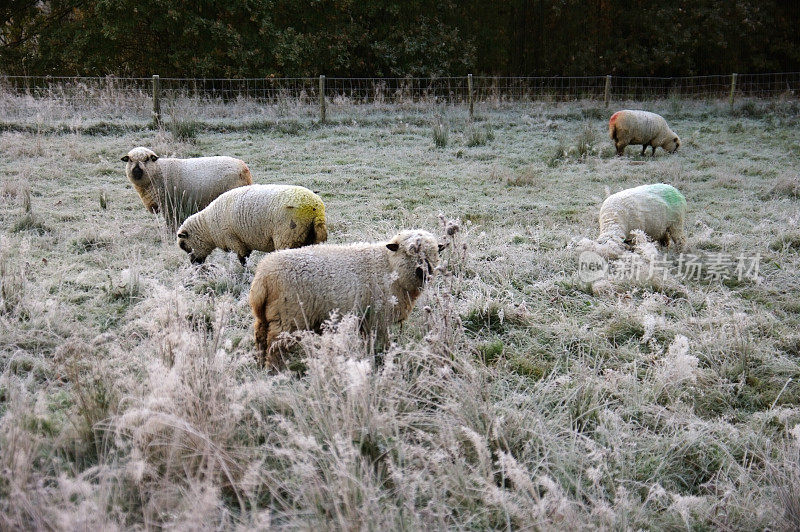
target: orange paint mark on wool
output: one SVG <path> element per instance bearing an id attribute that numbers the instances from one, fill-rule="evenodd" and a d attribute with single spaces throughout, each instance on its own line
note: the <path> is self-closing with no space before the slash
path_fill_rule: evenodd
<path id="1" fill-rule="evenodd" d="M 609 121 L 609 125 L 614 125 L 614 124 L 617 120 L 622 112 L 623 111 L 618 111 L 612 115 Z"/>

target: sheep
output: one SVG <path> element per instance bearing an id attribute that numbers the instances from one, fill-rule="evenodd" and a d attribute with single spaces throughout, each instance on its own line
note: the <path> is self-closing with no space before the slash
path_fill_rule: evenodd
<path id="1" fill-rule="evenodd" d="M 249 168 L 242 160 L 226 156 L 191 158 L 192 159 L 160 158 L 150 149 L 137 146 L 120 159 L 126 163 L 126 176 L 133 185 L 147 210 L 153 213 L 163 212 L 165 217 L 172 227 L 179 225 L 188 216 L 204 208 L 222 193 L 234 188 L 252 184 L 252 177 Z"/>
<path id="2" fill-rule="evenodd" d="M 621 191 L 606 198 L 601 207 L 599 216 L 600 234 L 596 243 L 621 249 L 623 242 L 630 240 L 632 230 L 641 230 L 650 238 L 665 246 L 672 240 L 680 251 L 685 245 L 684 222 L 686 207 L 686 201 L 683 195 L 671 185 L 659 183 L 639 186 Z"/>
<path id="3" fill-rule="evenodd" d="M 254 332 L 260 365 L 276 369 L 282 364 L 286 344 L 275 340 L 281 333 L 299 330 L 318 330 L 332 312 L 354 313 L 361 318 L 363 332 L 375 331 L 378 342 L 384 343 L 390 324 L 402 322 L 409 314 L 426 283 L 439 262 L 439 252 L 443 247 L 430 232 L 420 230 L 407 230 L 399 233 L 387 242 L 340 245 L 320 245 L 276 252 L 263 257 L 256 270 L 248 299 L 255 319 Z"/>
<path id="4" fill-rule="evenodd" d="M 618 157 L 622 155 L 626 146 L 630 144 L 642 145 L 642 155 L 644 155 L 648 146 L 652 146 L 652 156 L 654 156 L 656 147 L 660 146 L 669 153 L 674 153 L 681 145 L 680 138 L 672 131 L 663 117 L 655 113 L 638 110 L 622 110 L 613 114 L 609 121 L 609 134 L 615 145 Z"/>
<path id="5" fill-rule="evenodd" d="M 320 243 L 327 240 L 327 234 L 324 204 L 318 195 L 305 187 L 289 185 L 257 185 L 239 187 L 221 194 L 204 209 L 186 219 L 177 231 L 177 245 L 188 254 L 192 264 L 201 264 L 215 248 L 236 252 L 243 266 L 252 250 L 271 251 Z"/>

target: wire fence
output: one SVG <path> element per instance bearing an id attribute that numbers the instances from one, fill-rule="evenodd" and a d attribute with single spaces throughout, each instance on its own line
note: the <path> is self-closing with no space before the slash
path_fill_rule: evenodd
<path id="1" fill-rule="evenodd" d="M 671 98 L 694 99 L 730 99 L 731 105 L 735 98 L 775 98 L 796 99 L 800 94 L 800 72 L 784 73 L 667 77 L 586 76 L 582 77 L 492 77 L 488 76 L 376 78 L 264 78 L 239 79 L 195 78 L 158 78 L 157 85 L 152 78 L 0 76 L 0 119 L 43 118 L 51 120 L 91 117 L 150 119 L 163 108 L 166 113 L 194 113 L 205 118 L 215 118 L 258 115 L 271 106 L 284 111 L 314 113 L 314 106 L 331 107 L 353 105 L 443 104 L 454 105 L 580 101 L 641 101 Z"/>

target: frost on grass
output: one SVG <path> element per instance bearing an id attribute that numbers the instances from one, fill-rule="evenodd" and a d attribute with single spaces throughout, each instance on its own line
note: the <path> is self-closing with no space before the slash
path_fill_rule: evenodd
<path id="1" fill-rule="evenodd" d="M 699 362 L 698 358 L 690 353 L 690 347 L 688 338 L 678 334 L 669 346 L 656 371 L 656 382 L 662 393 L 671 394 L 678 393 L 681 388 L 696 384 Z"/>
<path id="2" fill-rule="evenodd" d="M 172 358 L 149 357 L 141 383 L 126 382 L 121 376 L 105 375 L 124 397 L 106 419 L 94 425 L 104 434 L 94 470 L 76 476 L 68 470 L 50 478 L 31 468 L 30 453 L 41 453 L 43 438 L 20 438 L 31 427 L 17 416 L 47 417 L 40 395 L 16 394 L 0 433 L 6 445 L 22 445 L 13 455 L 3 454 L 18 471 L 14 479 L 31 478 L 22 488 L 15 483 L 4 488 L 38 503 L 34 508 L 11 503 L 8 523 L 24 524 L 51 523 L 72 527 L 89 522 L 106 526 L 122 526 L 124 516 L 166 526 L 250 526 L 265 522 L 293 528 L 342 527 L 355 523 L 370 527 L 448 528 L 458 525 L 466 512 L 480 529 L 523 526 L 574 528 L 588 523 L 614 527 L 628 518 L 640 523 L 636 508 L 654 495 L 618 486 L 606 491 L 612 472 L 627 467 L 629 458 L 622 452 L 624 423 L 611 405 L 596 395 L 581 395 L 580 403 L 561 403 L 586 384 L 558 377 L 533 384 L 505 377 L 462 356 L 449 356 L 438 342 L 392 346 L 377 365 L 369 344 L 358 330 L 358 319 L 349 315 L 328 323 L 323 334 L 300 333 L 304 376 L 269 376 L 249 369 L 248 352 L 227 349 L 220 341 L 221 328 L 196 329 L 183 319 L 181 305 L 162 309 L 163 334 L 172 338 Z M 691 523 L 703 517 L 707 499 L 669 491 L 666 514 L 674 522 Z M 685 338 L 677 337 L 666 358 L 681 367 L 659 376 L 675 384 L 691 378 L 693 368 Z M 595 436 L 567 431 L 577 413 L 600 412 Z M 662 445 L 656 435 L 642 441 L 643 449 Z M 574 489 L 581 489 L 583 502 L 574 499 Z M 50 488 L 36 488 L 45 478 Z M 439 300 L 429 303 L 440 312 Z"/>
<path id="3" fill-rule="evenodd" d="M 433 108 L 361 108 L 342 101 L 330 106 L 331 124 L 312 128 L 316 114 L 286 100 L 274 107 L 208 101 L 191 114 L 204 122 L 194 142 L 142 128 L 96 135 L 48 133 L 67 118 L 59 105 L 39 107 L 41 129 L 0 136 L 0 298 L 0 529 L 242 528 L 487 529 L 797 529 L 800 517 L 797 493 L 800 422 L 797 350 L 797 245 L 776 239 L 797 221 L 793 152 L 777 149 L 769 133 L 753 126 L 753 142 L 740 144 L 724 133 L 731 121 L 726 104 L 684 102 L 677 127 L 690 132 L 680 156 L 634 161 L 603 157 L 611 143 L 599 134 L 582 156 L 565 156 L 557 137 L 580 140 L 605 129 L 605 119 L 583 119 L 587 104 L 530 103 L 527 108 L 485 109 L 497 139 L 484 147 L 432 149 Z M 393 327 L 385 349 L 376 349 L 353 316 L 337 315 L 320 333 L 297 333 L 296 366 L 278 375 L 265 374 L 254 365 L 252 319 L 246 300 L 257 256 L 243 269 L 234 258 L 220 257 L 201 269 L 190 267 L 159 219 L 144 214 L 116 156 L 141 143 L 181 157 L 229 152 L 261 169 L 264 182 L 290 178 L 321 193 L 329 209 L 334 241 L 375 241 L 408 226 L 436 230 L 445 244 L 441 267 L 403 327 Z M 677 182 L 690 198 L 689 252 L 762 253 L 762 284 L 698 282 L 676 277 L 603 280 L 588 287 L 575 281 L 576 236 L 596 236 L 596 207 L 609 190 L 655 181 Z M 608 253 L 610 260 L 653 258 L 654 244 L 636 237 L 631 246 Z M 131 123 L 106 105 L 74 122 L 85 129 L 98 120 Z M 36 125 L 33 103 L 20 101 L 7 120 Z M 558 134 L 531 135 L 531 117 L 558 124 Z M 467 115 L 454 107 L 447 115 L 451 131 L 467 131 Z M 798 130 L 786 128 L 784 142 L 800 142 Z M 704 128 L 709 117 L 720 122 L 720 135 Z M 133 125 L 150 120 L 148 106 Z M 241 124 L 257 123 L 260 128 L 239 132 Z M 98 200 L 100 190 L 108 192 L 105 210 Z"/>

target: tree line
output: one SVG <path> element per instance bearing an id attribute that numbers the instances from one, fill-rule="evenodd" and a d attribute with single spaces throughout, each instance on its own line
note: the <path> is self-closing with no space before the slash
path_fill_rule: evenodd
<path id="1" fill-rule="evenodd" d="M 800 71 L 800 11 L 793 0 L 675 0 L 668 2 L 633 0 L 464 0 L 198 0 L 5 0 L 0 7 L 0 73 L 11 75 L 88 75 L 210 77 L 301 77 L 321 75 L 349 77 L 439 76 L 473 74 L 522 76 L 579 75 L 677 76 L 743 72 Z"/>

